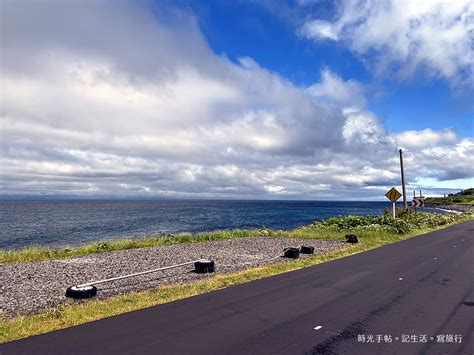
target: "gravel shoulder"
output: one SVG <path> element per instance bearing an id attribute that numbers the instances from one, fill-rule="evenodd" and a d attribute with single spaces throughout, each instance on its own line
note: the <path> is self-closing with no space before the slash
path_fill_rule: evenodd
<path id="1" fill-rule="evenodd" d="M 315 254 L 321 254 L 345 247 L 341 241 L 327 240 L 280 238 L 242 238 L 196 243 L 189 243 L 166 246 L 126 250 L 60 260 L 4 264 L 0 264 L 0 316 L 7 319 L 20 315 L 31 314 L 62 305 L 85 301 L 72 300 L 65 297 L 65 291 L 68 286 L 105 278 L 108 278 L 185 262 L 201 258 L 210 258 L 216 262 L 216 272 L 212 274 L 194 274 L 192 265 L 98 285 L 98 292 L 96 298 L 102 299 L 134 291 L 143 291 L 167 284 L 183 284 L 225 273 L 231 273 L 258 266 L 287 261 L 288 259 L 278 257 L 286 247 L 297 247 L 301 245 L 315 246 Z"/>

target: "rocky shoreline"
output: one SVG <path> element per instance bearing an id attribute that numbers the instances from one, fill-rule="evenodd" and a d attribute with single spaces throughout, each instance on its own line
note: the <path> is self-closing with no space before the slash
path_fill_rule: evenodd
<path id="1" fill-rule="evenodd" d="M 189 243 L 167 246 L 125 250 L 66 259 L 35 262 L 0 264 L 0 316 L 7 319 L 20 315 L 32 314 L 62 305 L 86 301 L 79 301 L 65 298 L 65 290 L 69 286 L 87 282 L 181 263 L 202 258 L 210 258 L 216 262 L 216 272 L 211 274 L 196 274 L 191 266 L 178 268 L 98 285 L 98 292 L 96 298 L 102 299 L 134 291 L 142 291 L 155 288 L 166 284 L 184 284 L 222 274 L 235 272 L 256 266 L 288 261 L 280 256 L 284 248 L 305 245 L 315 247 L 315 254 L 322 254 L 348 246 L 341 241 L 329 240 L 260 237 L 255 239 L 250 237 L 197 243 Z"/>
<path id="2" fill-rule="evenodd" d="M 473 210 L 474 210 L 474 207 L 469 205 L 459 205 L 461 204 L 453 205 L 449 205 L 429 204 L 425 204 L 425 206 L 431 208 L 435 208 L 450 211 L 463 212 L 467 212 Z"/>

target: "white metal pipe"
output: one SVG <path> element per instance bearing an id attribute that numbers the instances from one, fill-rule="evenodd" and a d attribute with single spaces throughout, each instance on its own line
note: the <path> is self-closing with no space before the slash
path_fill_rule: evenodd
<path id="1" fill-rule="evenodd" d="M 145 271 L 116 277 L 100 280 L 95 281 L 83 284 L 77 285 L 78 288 L 81 288 L 89 286 L 93 286 L 99 284 L 123 279 L 133 277 L 150 273 L 160 271 L 166 270 L 192 264 L 199 261 L 207 261 L 209 260 L 198 259 L 200 260 L 196 260 L 183 263 L 159 268 Z"/>

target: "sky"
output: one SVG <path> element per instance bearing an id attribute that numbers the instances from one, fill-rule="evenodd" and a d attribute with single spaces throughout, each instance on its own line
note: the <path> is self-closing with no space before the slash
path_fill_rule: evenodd
<path id="1" fill-rule="evenodd" d="M 213 1 L 183 0 L 112 1 L 72 0 L 0 0 L 0 91 L 0 194 L 3 198 L 23 196 L 53 196 L 99 197 L 348 200 L 385 200 L 384 193 L 392 187 L 400 188 L 399 148 L 403 150 L 408 195 L 415 189 L 430 197 L 474 186 L 473 170 L 474 162 L 474 4 L 471 0 L 394 1 L 261 0 Z"/>

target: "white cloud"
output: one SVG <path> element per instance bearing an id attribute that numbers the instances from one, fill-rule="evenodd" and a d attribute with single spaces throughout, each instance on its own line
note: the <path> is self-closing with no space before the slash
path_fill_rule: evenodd
<path id="1" fill-rule="evenodd" d="M 305 35 L 305 36 L 323 39 L 328 39 L 336 41 L 339 39 L 339 31 L 341 30 L 330 22 L 321 20 L 314 20 L 309 22 L 305 23 L 301 30 L 301 34 Z"/>
<path id="2" fill-rule="evenodd" d="M 437 178 L 439 180 L 448 180 L 472 178 L 474 175 L 473 165 L 474 167 L 474 139 L 466 138 L 447 146 L 433 146 L 424 148 L 419 151 L 414 162 L 420 164 L 420 166 L 424 168 L 426 172 L 425 176 Z"/>
<path id="3" fill-rule="evenodd" d="M 345 81 L 336 74 L 326 68 L 321 71 L 321 82 L 312 85 L 307 88 L 307 92 L 318 100 L 318 102 L 322 102 L 327 101 L 342 106 L 350 106 L 363 107 L 366 103 L 363 86 L 359 83 L 353 80 Z"/>
<path id="4" fill-rule="evenodd" d="M 427 74 L 447 79 L 455 85 L 474 85 L 474 3 L 469 0 L 448 1 L 444 0 L 421 1 L 401 0 L 380 1 L 374 0 L 341 1 L 335 20 L 330 21 L 318 19 L 308 20 L 299 31 L 302 35 L 319 41 L 324 40 L 340 41 L 357 53 L 365 56 L 375 54 L 377 58 L 379 73 L 386 73 L 387 69 L 394 69 L 403 77 L 411 77 L 417 69 L 423 69 Z"/>
<path id="5" fill-rule="evenodd" d="M 456 132 L 451 128 L 444 129 L 443 131 L 435 131 L 428 128 L 420 131 L 411 130 L 392 135 L 393 139 L 402 147 L 413 148 L 447 145 L 455 144 L 458 140 Z"/>
<path id="6" fill-rule="evenodd" d="M 289 198 L 371 198 L 379 195 L 384 186 L 393 185 L 398 180 L 397 155 L 398 144 L 416 141 L 412 154 L 420 154 L 428 177 L 435 171 L 442 177 L 465 176 L 469 171 L 458 166 L 470 161 L 472 140 L 447 139 L 449 132 L 409 132 L 389 136 L 375 115 L 365 111 L 364 87 L 358 82 L 344 80 L 328 69 L 323 70 L 321 81 L 307 88 L 298 87 L 279 75 L 263 68 L 250 58 L 242 58 L 237 64 L 212 52 L 190 14 L 172 10 L 155 15 L 146 8 L 127 2 L 73 2 L 68 4 L 49 2 L 4 2 L 2 3 L 1 96 L 0 193 L 5 194 L 58 194 L 168 196 L 265 197 L 273 194 Z M 430 147 L 434 136 L 443 143 L 442 152 Z"/>
<path id="7" fill-rule="evenodd" d="M 343 136 L 348 144 L 355 145 L 353 144 L 368 145 L 379 145 L 384 143 L 385 136 L 385 132 L 375 116 L 369 113 L 351 109 L 344 110 L 347 119 L 343 127 Z"/>

